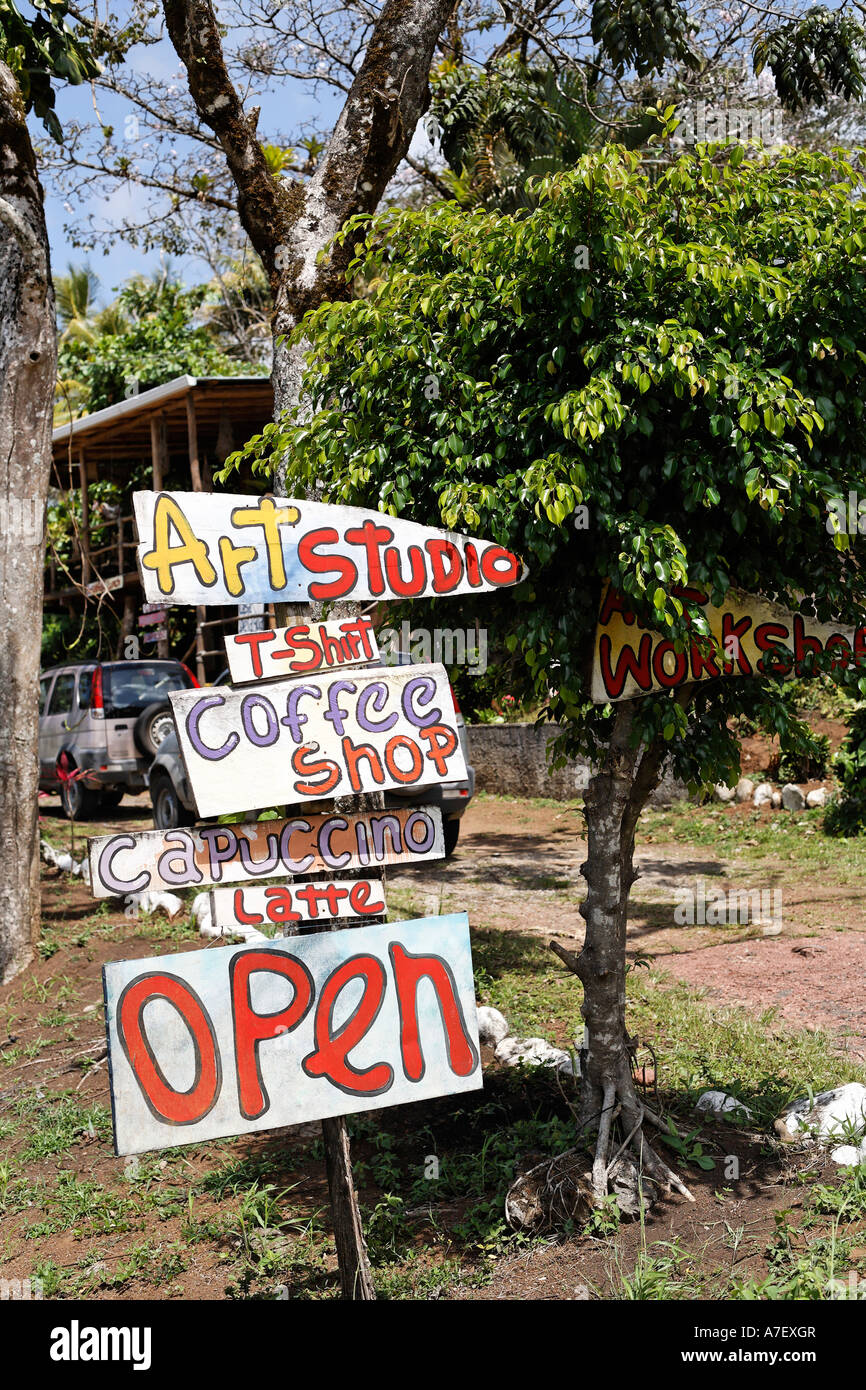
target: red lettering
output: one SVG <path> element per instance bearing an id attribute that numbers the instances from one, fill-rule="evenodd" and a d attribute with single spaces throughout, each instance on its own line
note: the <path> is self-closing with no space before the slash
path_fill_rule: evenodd
<path id="1" fill-rule="evenodd" d="M 624 597 L 609 584 L 604 593 L 598 621 L 600 626 L 606 626 L 615 613 L 619 613 L 626 624 L 630 626 L 635 623 L 635 614 L 626 608 Z"/>
<path id="2" fill-rule="evenodd" d="M 677 652 L 671 640 L 664 640 L 657 645 L 653 653 L 652 663 L 654 673 L 659 684 L 668 689 L 682 683 L 688 673 L 688 658 L 685 652 Z M 675 660 L 675 668 L 672 674 L 667 671 L 664 664 L 664 658 L 669 652 L 673 653 Z"/>
<path id="3" fill-rule="evenodd" d="M 285 648 L 273 653 L 273 660 L 289 660 L 289 670 L 295 673 L 303 673 L 317 669 L 322 665 L 321 652 L 318 643 L 311 637 L 309 625 L 305 623 L 288 628 L 285 633 Z M 298 660 L 295 653 L 298 649 L 309 651 L 311 655 L 307 661 Z"/>
<path id="4" fill-rule="evenodd" d="M 467 542 L 465 546 L 464 558 L 465 562 L 467 580 L 472 587 L 477 588 L 481 586 L 482 581 L 479 569 L 478 555 L 475 547 L 471 542 Z"/>
<path id="5" fill-rule="evenodd" d="M 255 677 L 261 677 L 263 673 L 260 651 L 260 644 L 274 640 L 276 634 L 272 629 L 258 632 L 238 634 L 233 639 L 236 644 L 248 646 Z"/>
<path id="6" fill-rule="evenodd" d="M 357 1069 L 348 1060 L 348 1055 L 364 1038 L 377 1017 L 385 995 L 386 979 L 384 967 L 376 957 L 369 955 L 358 955 L 345 962 L 334 970 L 325 983 L 317 1004 L 314 1027 L 315 1049 L 301 1064 L 308 1077 L 324 1076 L 337 1088 L 351 1095 L 379 1095 L 388 1090 L 393 1082 L 393 1069 L 388 1063 L 377 1063 L 365 1069 Z M 363 995 L 349 1019 L 335 1032 L 333 1028 L 334 1009 L 340 992 L 350 981 L 358 978 L 364 979 Z"/>
<path id="7" fill-rule="evenodd" d="M 316 574 L 339 574 L 338 578 L 326 583 L 311 582 L 309 589 L 312 599 L 331 599 L 347 596 L 357 585 L 358 571 L 351 559 L 343 555 L 321 556 L 316 553 L 320 545 L 332 545 L 339 541 L 338 531 L 329 527 L 321 527 L 301 536 L 298 545 L 298 558 L 301 565 L 309 572 Z"/>
<path id="8" fill-rule="evenodd" d="M 222 1078 L 219 1051 L 211 1018 L 193 989 L 178 977 L 162 972 L 153 972 L 138 977 L 129 983 L 122 992 L 117 1008 L 117 1024 L 121 1045 L 151 1112 L 165 1122 L 175 1125 L 188 1125 L 198 1122 L 209 1113 L 219 1096 Z M 167 1080 L 145 1034 L 142 1017 L 146 1003 L 158 998 L 166 1000 L 177 1010 L 189 1030 L 195 1052 L 195 1071 L 192 1086 L 185 1092 L 177 1091 Z"/>
<path id="9" fill-rule="evenodd" d="M 463 563 L 459 550 L 451 541 L 439 538 L 426 540 L 425 545 L 429 557 L 433 590 L 437 594 L 444 594 L 456 589 L 460 582 L 463 572 Z"/>
<path id="10" fill-rule="evenodd" d="M 522 565 L 516 556 L 499 546 L 490 546 L 481 554 L 481 572 L 489 584 L 499 586 L 507 586 L 517 582 L 522 572 Z M 503 560 L 506 565 L 505 570 L 501 567 Z"/>
<path id="11" fill-rule="evenodd" d="M 296 923 L 303 920 L 301 914 L 293 909 L 292 890 L 284 885 L 275 885 L 266 888 L 264 894 L 267 901 L 267 914 L 268 920 L 274 923 Z"/>
<path id="12" fill-rule="evenodd" d="M 349 893 L 349 905 L 357 915 L 376 915 L 383 914 L 386 909 L 384 898 L 379 902 L 370 900 L 374 885 L 371 881 L 361 879 L 354 883 Z"/>
<path id="13" fill-rule="evenodd" d="M 345 736 L 342 740 L 342 752 L 352 789 L 357 793 L 362 791 L 362 783 L 359 764 L 362 759 L 367 759 L 373 780 L 381 786 L 385 780 L 385 775 L 376 749 L 371 745 L 361 744 L 355 747 L 349 737 Z"/>
<path id="14" fill-rule="evenodd" d="M 249 1120 L 257 1119 L 268 1110 L 270 1102 L 263 1086 L 259 1054 L 260 1043 L 293 1031 L 302 1021 L 311 1005 L 314 994 L 314 979 L 301 960 L 282 951 L 254 947 L 236 954 L 230 963 L 230 981 L 239 1105 L 242 1115 Z M 286 1008 L 267 1015 L 258 1015 L 251 1007 L 250 977 L 258 972 L 281 976 L 293 986 L 293 998 Z"/>
<path id="15" fill-rule="evenodd" d="M 757 626 L 754 634 L 755 644 L 761 652 L 772 654 L 774 660 L 761 659 L 758 664 L 758 669 L 762 674 L 785 675 L 790 671 L 790 662 L 786 656 L 780 654 L 775 643 L 779 641 L 786 641 L 790 635 L 788 627 L 781 624 L 765 623 Z"/>
<path id="16" fill-rule="evenodd" d="M 262 923 L 263 919 L 261 915 L 257 913 L 247 913 L 244 907 L 244 892 L 243 888 L 236 888 L 234 892 L 233 905 L 233 911 L 235 919 L 238 923 L 246 925 L 258 925 Z"/>
<path id="17" fill-rule="evenodd" d="M 371 595 L 378 597 L 385 592 L 385 583 L 382 572 L 379 548 L 394 539 L 394 530 L 384 526 L 378 526 L 373 520 L 366 520 L 361 527 L 350 528 L 345 531 L 346 543 L 363 545 L 366 551 L 368 578 L 368 583 Z"/>
<path id="18" fill-rule="evenodd" d="M 794 661 L 797 674 L 814 674 L 817 668 L 814 661 L 809 658 L 814 655 L 820 655 L 823 651 L 823 644 L 817 637 L 807 635 L 805 631 L 805 623 L 802 615 L 797 614 L 793 616 Z"/>
<path id="19" fill-rule="evenodd" d="M 336 786 L 340 779 L 340 771 L 338 765 L 331 759 L 317 757 L 312 745 L 302 745 L 293 751 L 291 761 L 292 770 L 298 776 L 304 775 L 309 778 L 322 777 L 321 781 L 296 781 L 295 788 L 302 795 L 325 796 Z"/>
<path id="20" fill-rule="evenodd" d="M 390 945 L 389 950 L 396 986 L 400 1017 L 402 1062 L 406 1078 L 411 1081 L 420 1081 L 425 1073 L 426 1066 L 421 1045 L 417 1013 L 417 987 L 422 978 L 429 978 L 434 988 L 447 1042 L 449 1065 L 457 1076 L 469 1076 L 478 1064 L 478 1054 L 467 1031 L 453 975 L 447 962 L 436 956 L 413 955 L 395 941 Z"/>
<path id="21" fill-rule="evenodd" d="M 412 597 L 422 595 L 426 585 L 426 565 L 423 551 L 417 546 L 409 546 L 407 551 L 410 567 L 410 578 L 404 581 L 400 567 L 401 556 L 397 547 L 389 547 L 385 554 L 385 569 L 388 583 L 392 593 L 400 597 Z"/>
<path id="22" fill-rule="evenodd" d="M 747 616 L 735 624 L 732 614 L 725 611 L 722 615 L 722 649 L 726 659 L 724 663 L 724 673 L 730 676 L 733 672 L 733 663 L 731 659 L 732 649 L 740 668 L 740 673 L 746 675 L 753 675 L 751 665 L 742 649 L 743 640 L 752 626 L 752 618 Z"/>
<path id="23" fill-rule="evenodd" d="M 418 746 L 412 738 L 406 735 L 396 735 L 388 740 L 385 749 L 385 763 L 388 770 L 394 779 L 405 784 L 411 784 L 417 782 L 423 769 L 423 756 Z M 408 748 L 412 759 L 412 766 L 407 772 L 398 766 L 395 755 L 397 748 Z"/>
<path id="24" fill-rule="evenodd" d="M 839 652 L 838 656 L 834 655 L 830 667 L 831 671 L 846 670 L 850 664 L 851 648 L 845 636 L 841 634 L 832 634 L 828 639 L 826 645 L 826 652 L 831 653 Z"/>
<path id="25" fill-rule="evenodd" d="M 613 699 L 619 698 L 624 688 L 628 677 L 632 677 L 642 691 L 648 691 L 651 687 L 651 669 L 650 665 L 653 642 L 652 634 L 646 632 L 641 638 L 637 657 L 628 643 L 622 646 L 617 662 L 615 671 L 611 667 L 612 640 L 608 634 L 602 634 L 600 638 L 598 656 L 605 692 Z"/>
<path id="26" fill-rule="evenodd" d="M 419 730 L 419 738 L 430 745 L 425 757 L 433 763 L 440 777 L 446 776 L 448 771 L 447 759 L 457 748 L 457 736 L 455 732 L 443 725 L 436 724 L 424 729 Z"/>
<path id="27" fill-rule="evenodd" d="M 693 679 L 698 680 L 703 679 L 705 674 L 710 677 L 719 677 L 720 673 L 716 665 L 716 658 L 714 653 L 704 654 L 696 643 L 692 643 L 691 650 L 691 666 Z"/>

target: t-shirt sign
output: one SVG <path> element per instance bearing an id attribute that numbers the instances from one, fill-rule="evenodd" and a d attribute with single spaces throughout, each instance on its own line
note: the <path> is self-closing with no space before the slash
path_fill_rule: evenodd
<path id="1" fill-rule="evenodd" d="M 482 1078 L 467 915 L 458 913 L 383 926 L 378 925 L 108 964 L 103 973 L 116 1153 L 123 1155 L 245 1134 L 482 1088 Z"/>
<path id="2" fill-rule="evenodd" d="M 491 591 L 517 584 L 526 573 L 518 558 L 498 545 L 367 510 L 299 500 L 214 493 L 135 492 L 133 498 L 139 542 L 137 552 L 146 597 L 153 602 L 202 605 L 336 600 L 403 599 Z"/>
<path id="3" fill-rule="evenodd" d="M 444 666 L 433 664 L 397 668 L 383 667 L 343 674 L 322 674 L 232 689 L 226 686 L 169 693 L 179 744 L 200 818 L 232 813 L 240 806 L 250 810 L 372 791 L 426 786 L 465 779 L 468 775 L 457 730 L 454 704 Z"/>
<path id="4" fill-rule="evenodd" d="M 669 638 L 641 626 L 623 598 L 609 585 L 602 594 L 595 646 L 591 696 L 594 703 L 614 702 L 672 688 L 687 682 L 735 676 L 801 676 L 810 674 L 816 657 L 824 654 L 835 670 L 866 665 L 866 625 L 855 627 L 819 623 L 800 614 L 792 613 L 768 600 L 731 589 L 721 609 L 712 605 L 707 595 L 696 589 L 673 589 L 671 593 L 701 606 L 714 642 L 714 651 L 696 642 L 679 652 Z"/>

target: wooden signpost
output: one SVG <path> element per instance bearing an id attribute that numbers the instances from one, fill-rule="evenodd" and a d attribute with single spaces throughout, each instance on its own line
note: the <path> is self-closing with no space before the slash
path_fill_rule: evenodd
<path id="1" fill-rule="evenodd" d="M 321 933 L 249 946 L 227 947 L 109 964 L 103 969 L 117 1153 L 128 1154 L 242 1134 L 481 1088 L 482 1083 L 467 915 L 461 913 L 337 933 Z"/>
<path id="2" fill-rule="evenodd" d="M 526 573 L 517 557 L 497 545 L 366 510 L 298 500 L 207 493 L 136 492 L 133 499 L 139 542 L 137 554 L 147 600 L 194 605 L 411 598 L 440 596 L 497 590 L 518 583 Z"/>
<path id="3" fill-rule="evenodd" d="M 734 676 L 807 674 L 813 658 L 826 652 L 835 668 L 866 664 L 866 625 L 855 627 L 817 623 L 761 598 L 731 589 L 722 608 L 713 607 L 707 595 L 697 590 L 673 590 L 675 596 L 688 597 L 703 609 L 714 643 L 716 655 L 697 642 L 677 653 L 673 642 L 656 631 L 641 626 L 623 598 L 609 585 L 602 595 L 595 644 L 590 698 L 596 703 L 614 702 L 672 688 L 687 682 Z"/>
<path id="4" fill-rule="evenodd" d="M 345 675 L 319 675 L 310 680 L 298 678 L 234 690 L 230 687 L 169 692 L 180 749 L 200 817 L 230 813 L 240 806 L 250 810 L 373 791 L 427 785 L 464 779 L 468 774 L 456 727 L 456 715 L 445 668 L 434 664 L 424 666 L 386 667 Z"/>
<path id="5" fill-rule="evenodd" d="M 118 1153 L 131 1153 L 322 1119 L 336 1246 L 345 1296 L 374 1298 L 354 1186 L 344 1115 L 479 1088 L 482 1083 L 467 916 L 461 913 L 384 926 L 384 884 L 370 870 L 444 857 L 442 817 L 434 807 L 353 808 L 286 815 L 284 819 L 107 836 L 89 841 L 91 884 L 95 897 L 214 884 L 211 895 L 212 920 L 230 934 L 235 927 L 276 927 L 279 940 L 106 965 L 104 983 L 115 1138 Z M 382 668 L 369 619 L 356 615 L 313 622 L 290 608 L 299 602 L 381 600 L 490 591 L 517 584 L 526 573 L 516 557 L 497 545 L 359 509 L 292 499 L 152 492 L 134 494 L 139 566 L 146 597 L 153 604 L 276 604 L 277 630 L 252 629 L 248 617 L 226 643 L 232 686 L 171 693 L 178 740 L 200 817 L 223 814 L 461 780 L 467 775 L 449 682 L 441 664 Z M 300 927 L 359 922 L 351 931 L 295 934 Z M 291 875 L 289 886 L 261 881 Z M 357 878 L 315 877 L 356 871 Z"/>
<path id="6" fill-rule="evenodd" d="M 286 819 L 114 834 L 88 840 L 91 889 L 94 898 L 117 896 L 157 889 L 184 889 L 222 883 L 252 882 L 265 878 L 376 869 L 388 865 L 417 863 L 445 857 L 441 813 L 437 807 L 414 806 L 395 810 L 358 813 L 309 813 Z"/>

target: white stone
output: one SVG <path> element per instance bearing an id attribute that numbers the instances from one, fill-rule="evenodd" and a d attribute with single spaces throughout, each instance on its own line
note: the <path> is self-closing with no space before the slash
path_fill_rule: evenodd
<path id="1" fill-rule="evenodd" d="M 750 1108 L 737 1098 L 717 1090 L 712 1090 L 702 1093 L 693 1108 L 698 1112 L 714 1114 L 735 1114 L 744 1119 L 750 1120 L 754 1118 L 753 1113 Z"/>
<path id="2" fill-rule="evenodd" d="M 783 807 L 789 811 L 799 811 L 805 808 L 806 802 L 805 795 L 799 786 L 790 783 L 783 786 L 781 794 Z"/>
<path id="3" fill-rule="evenodd" d="M 765 782 L 758 785 L 755 790 L 753 798 L 753 805 L 757 808 L 772 804 L 773 788 L 771 784 Z"/>
<path id="4" fill-rule="evenodd" d="M 209 892 L 204 892 L 197 895 L 194 899 L 191 906 L 191 913 L 195 922 L 199 923 L 203 915 L 211 916 L 211 901 Z"/>
<path id="5" fill-rule="evenodd" d="M 849 1141 L 853 1134 L 866 1135 L 866 1086 L 853 1082 L 809 1098 L 800 1098 L 787 1107 L 780 1118 L 779 1125 L 789 1138 L 812 1138 L 816 1139 L 839 1138 Z"/>
<path id="6" fill-rule="evenodd" d="M 744 777 L 739 780 L 735 789 L 736 800 L 741 803 L 751 800 L 755 789 L 755 784 L 751 779 Z"/>
<path id="7" fill-rule="evenodd" d="M 522 1064 L 550 1067 L 567 1074 L 573 1074 L 574 1070 L 571 1056 L 562 1049 L 556 1048 L 541 1038 L 522 1039 L 506 1037 L 496 1046 L 495 1057 L 507 1067 Z"/>
<path id="8" fill-rule="evenodd" d="M 830 1156 L 831 1160 L 839 1165 L 850 1167 L 858 1166 L 860 1162 L 860 1149 L 851 1145 L 844 1145 L 836 1148 L 831 1151 Z"/>
<path id="9" fill-rule="evenodd" d="M 781 792 L 777 790 L 773 790 L 771 800 L 772 809 L 781 809 L 782 805 L 782 797 Z"/>
<path id="10" fill-rule="evenodd" d="M 500 1012 L 491 1006 L 480 1006 L 477 1010 L 478 1029 L 480 1041 L 495 1048 L 508 1034 L 508 1025 L 506 1020 Z"/>
<path id="11" fill-rule="evenodd" d="M 822 807 L 826 804 L 827 798 L 826 792 L 824 788 L 817 788 L 809 791 L 806 796 L 806 805 L 810 808 Z"/>
<path id="12" fill-rule="evenodd" d="M 724 784 L 716 784 L 714 791 L 716 799 L 723 803 L 729 803 L 735 798 L 735 789 L 729 787 Z"/>
<path id="13" fill-rule="evenodd" d="M 61 853 L 55 857 L 54 862 L 57 868 L 64 872 L 70 872 L 73 868 L 73 861 L 71 855 L 67 853 Z"/>

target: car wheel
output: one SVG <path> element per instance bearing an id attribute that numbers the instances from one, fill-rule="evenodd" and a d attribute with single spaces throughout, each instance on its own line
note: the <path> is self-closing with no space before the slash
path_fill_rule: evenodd
<path id="1" fill-rule="evenodd" d="M 154 824 L 157 829 L 171 829 L 193 824 L 194 818 L 181 803 L 174 786 L 167 777 L 159 777 L 155 782 L 151 782 L 151 796 Z"/>
<path id="2" fill-rule="evenodd" d="M 140 751 L 149 758 L 153 758 L 168 735 L 174 731 L 174 723 L 170 707 L 166 702 L 160 701 L 146 707 L 135 722 L 133 733 L 135 742 Z"/>
<path id="3" fill-rule="evenodd" d="M 97 799 L 95 793 L 86 787 L 78 780 L 61 781 L 60 792 L 61 805 L 65 818 L 72 821 L 78 821 L 87 818 L 95 809 Z"/>
<path id="4" fill-rule="evenodd" d="M 121 803 L 125 794 L 125 788 L 112 788 L 104 790 L 100 793 L 99 800 L 101 809 L 109 810 L 116 809 Z"/>
<path id="5" fill-rule="evenodd" d="M 451 818 L 443 822 L 444 837 L 445 857 L 448 858 L 452 856 L 456 848 L 459 836 L 460 826 L 460 820 L 456 818 Z"/>

